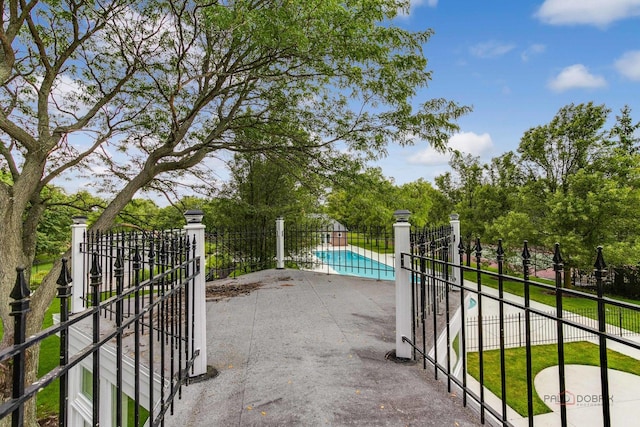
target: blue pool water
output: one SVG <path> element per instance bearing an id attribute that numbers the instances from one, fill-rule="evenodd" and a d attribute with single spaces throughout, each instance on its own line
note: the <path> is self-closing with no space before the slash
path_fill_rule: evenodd
<path id="1" fill-rule="evenodd" d="M 315 255 L 322 260 L 323 263 L 328 265 L 340 274 L 384 280 L 395 280 L 394 268 L 387 265 L 347 250 L 341 250 L 337 251 L 316 251 Z"/>

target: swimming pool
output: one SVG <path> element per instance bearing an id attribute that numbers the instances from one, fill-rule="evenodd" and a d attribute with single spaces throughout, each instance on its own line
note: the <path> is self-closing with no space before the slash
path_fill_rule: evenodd
<path id="1" fill-rule="evenodd" d="M 322 262 L 330 267 L 340 274 L 383 280 L 395 280 L 395 273 L 394 268 L 385 264 L 348 250 L 339 250 L 335 251 L 316 251 L 315 254 Z"/>

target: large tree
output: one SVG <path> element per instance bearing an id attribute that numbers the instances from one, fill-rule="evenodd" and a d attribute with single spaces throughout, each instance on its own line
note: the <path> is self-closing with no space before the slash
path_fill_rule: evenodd
<path id="1" fill-rule="evenodd" d="M 494 213 L 490 211 L 481 209 L 480 205 L 487 201 L 481 194 L 485 190 L 484 181 L 484 169 L 479 157 L 454 151 L 449 163 L 452 171 L 439 176 L 435 179 L 438 189 L 448 198 L 453 210 L 459 214 L 462 220 L 461 225 L 461 237 L 467 253 L 467 266 L 471 261 L 471 254 L 475 239 L 484 234 L 485 220 L 484 215 Z"/>
<path id="2" fill-rule="evenodd" d="M 630 108 L 624 107 L 611 129 L 604 128 L 609 111 L 605 106 L 589 103 L 564 106 L 548 124 L 535 127 L 525 133 L 518 148 L 522 161 L 518 181 L 523 179 L 522 184 L 511 189 L 514 199 L 513 210 L 494 221 L 490 231 L 494 236 L 505 238 L 506 247 L 518 247 L 524 238 L 534 245 L 551 248 L 555 242 L 561 243 L 566 272 L 573 268 L 591 270 L 593 263 L 595 248 L 600 245 L 605 246 L 608 260 L 616 264 L 635 263 L 633 248 L 638 248 L 637 234 L 639 230 L 634 209 L 638 202 L 640 156 L 637 152 L 637 137 L 635 133 L 640 126 L 632 122 Z M 571 274 L 565 274 L 565 284 L 570 285 Z"/>
<path id="3" fill-rule="evenodd" d="M 288 221 L 294 221 L 308 213 L 318 212 L 318 202 L 320 193 L 316 192 L 314 175 L 306 175 L 314 159 L 308 158 L 303 162 L 283 162 L 279 157 L 271 158 L 270 153 L 244 153 L 235 155 L 230 167 L 231 175 L 229 182 L 224 186 L 220 196 L 214 202 L 218 219 L 216 226 L 238 228 L 243 226 L 269 228 L 274 226 L 276 218 L 282 216 Z"/>
<path id="4" fill-rule="evenodd" d="M 313 150 L 329 158 L 339 149 L 372 157 L 381 154 L 388 143 L 408 144 L 417 137 L 440 148 L 455 129 L 454 119 L 468 110 L 444 99 L 427 100 L 417 108 L 412 105 L 418 89 L 426 86 L 431 77 L 422 49 L 432 31 L 409 32 L 396 27 L 390 20 L 409 2 L 400 0 L 379 0 L 360 2 L 231 0 L 211 3 L 171 0 L 157 2 L 64 0 L 56 2 L 10 0 L 3 3 L 0 30 L 0 166 L 12 179 L 0 181 L 0 248 L 0 318 L 5 326 L 4 345 L 13 333 L 9 315 L 9 293 L 16 279 L 15 266 L 31 266 L 36 251 L 37 225 L 48 206 L 42 192 L 58 177 L 96 165 L 91 174 L 103 187 L 114 191 L 109 203 L 93 226 L 106 229 L 138 190 L 153 187 L 170 193 L 172 179 L 203 172 L 197 165 L 224 152 L 269 152 L 275 155 Z M 32 299 L 29 333 L 39 328 L 46 307 L 56 293 L 53 280 L 46 281 Z M 240 130 L 279 138 L 238 138 Z"/>
<path id="5" fill-rule="evenodd" d="M 541 181 L 545 188 L 546 195 L 559 191 L 565 194 L 568 190 L 570 177 L 578 171 L 597 161 L 602 154 L 604 146 L 604 134 L 603 127 L 610 111 L 603 105 L 595 105 L 591 102 L 584 104 L 572 104 L 562 107 L 548 124 L 534 127 L 524 133 L 517 151 L 521 154 L 522 165 L 528 178 L 535 181 Z"/>

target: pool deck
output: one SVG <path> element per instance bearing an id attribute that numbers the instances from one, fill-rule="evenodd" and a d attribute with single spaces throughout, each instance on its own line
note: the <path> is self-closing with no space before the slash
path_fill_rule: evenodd
<path id="1" fill-rule="evenodd" d="M 463 407 L 461 398 L 455 393 L 449 393 L 444 382 L 435 380 L 432 369 L 423 370 L 419 364 L 399 364 L 387 359 L 386 354 L 395 347 L 395 282 L 293 270 L 268 270 L 215 283 L 243 284 L 259 282 L 263 286 L 249 294 L 207 303 L 207 328 L 208 362 L 219 371 L 218 377 L 183 387 L 181 400 L 176 400 L 174 414 L 166 419 L 166 426 L 317 426 L 321 425 L 402 426 L 480 426 L 480 420 L 476 411 Z"/>

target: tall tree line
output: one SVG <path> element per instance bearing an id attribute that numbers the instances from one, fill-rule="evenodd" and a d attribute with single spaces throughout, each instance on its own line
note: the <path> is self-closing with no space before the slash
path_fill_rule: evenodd
<path id="1" fill-rule="evenodd" d="M 453 171 L 436 178 L 437 187 L 461 215 L 464 235 L 470 247 L 476 236 L 495 243 L 498 238 L 504 239 L 504 243 L 514 254 L 522 246 L 523 240 L 528 240 L 530 245 L 551 249 L 556 242 L 560 243 L 566 268 L 592 269 L 596 246 L 603 245 L 608 261 L 614 264 L 636 264 L 640 259 L 640 224 L 636 208 L 640 199 L 639 123 L 633 121 L 629 107 L 624 107 L 615 118 L 615 123 L 609 128 L 604 127 L 611 111 L 605 106 L 585 103 L 562 107 L 549 123 L 531 128 L 522 136 L 516 152 L 508 152 L 483 165 L 478 158 L 456 154 L 450 164 Z"/>

